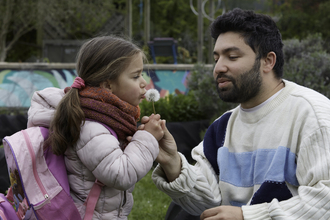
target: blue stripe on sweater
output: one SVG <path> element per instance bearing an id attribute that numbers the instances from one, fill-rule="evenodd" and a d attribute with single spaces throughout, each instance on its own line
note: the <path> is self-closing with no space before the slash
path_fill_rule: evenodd
<path id="1" fill-rule="evenodd" d="M 228 121 L 231 115 L 231 112 L 228 112 L 223 115 L 217 120 L 209 126 L 204 137 L 203 144 L 203 148 L 204 154 L 212 166 L 217 175 L 219 175 L 219 168 L 217 162 L 217 153 L 219 148 L 223 145 L 225 138 L 226 129 Z"/>
<path id="2" fill-rule="evenodd" d="M 227 147 L 222 147 L 218 149 L 218 163 L 220 171 L 220 175 L 219 177 L 220 181 L 226 182 L 239 187 L 250 187 L 255 185 L 264 183 L 266 181 L 272 181 L 280 183 L 287 182 L 293 185 L 297 186 L 299 185 L 296 177 L 296 171 L 295 154 L 291 152 L 288 148 L 280 146 L 276 149 L 259 149 L 253 152 L 235 153 L 230 153 Z"/>

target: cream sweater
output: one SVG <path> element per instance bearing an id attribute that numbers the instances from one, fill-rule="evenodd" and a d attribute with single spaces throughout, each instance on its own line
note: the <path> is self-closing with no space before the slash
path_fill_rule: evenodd
<path id="1" fill-rule="evenodd" d="M 244 220 L 267 219 L 287 220 L 292 219 L 330 219 L 330 103 L 329 99 L 314 91 L 285 80 L 285 88 L 273 99 L 256 111 L 250 112 L 244 112 L 239 106 L 223 115 L 210 126 L 202 142 L 192 150 L 192 156 L 197 162 L 194 166 L 190 165 L 181 153 L 182 165 L 181 173 L 177 179 L 170 183 L 166 181 L 165 174 L 159 165 L 154 171 L 152 178 L 158 188 L 166 193 L 178 204 L 193 215 L 200 215 L 204 210 L 221 205 L 230 205 L 242 207 Z M 227 127 L 223 124 L 225 120 L 221 120 L 226 116 L 230 116 Z M 221 131 L 226 128 L 225 138 L 222 142 Z"/>

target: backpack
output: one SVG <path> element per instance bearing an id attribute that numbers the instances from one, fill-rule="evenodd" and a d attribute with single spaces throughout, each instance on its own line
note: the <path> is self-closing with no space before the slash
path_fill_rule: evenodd
<path id="1" fill-rule="evenodd" d="M 48 136 L 48 129 L 43 127 L 30 127 L 3 139 L 3 143 L 11 186 L 8 190 L 7 195 L 0 194 L 0 220 L 25 220 L 34 219 L 43 220 L 53 216 L 61 220 L 81 220 L 81 217 L 70 195 L 70 189 L 63 155 L 59 156 L 53 154 L 49 148 L 43 149 L 44 142 Z M 84 220 L 92 219 L 95 207 L 103 185 L 102 183 L 96 180 L 85 202 L 86 210 Z M 117 138 L 116 133 L 109 127 L 102 123 L 111 133 Z"/>

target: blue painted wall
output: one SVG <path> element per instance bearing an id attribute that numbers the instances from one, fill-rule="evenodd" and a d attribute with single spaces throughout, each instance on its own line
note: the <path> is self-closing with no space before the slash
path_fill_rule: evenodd
<path id="1" fill-rule="evenodd" d="M 31 98 L 34 92 L 49 87 L 55 87 L 64 89 L 66 87 L 71 85 L 77 75 L 75 69 L 40 69 L 42 70 L 34 69 L 30 70 L 10 69 L 0 69 L 0 107 L 29 107 L 31 102 Z M 148 72 L 144 71 L 144 77 L 148 84 L 147 89 L 155 88 L 160 92 L 161 98 L 169 94 L 173 94 L 178 91 L 184 94 L 187 90 L 187 78 L 190 74 L 190 70 L 156 70 L 148 69 Z"/>

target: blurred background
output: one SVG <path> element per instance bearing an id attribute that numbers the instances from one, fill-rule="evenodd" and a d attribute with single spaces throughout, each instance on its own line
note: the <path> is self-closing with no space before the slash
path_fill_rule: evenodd
<path id="1" fill-rule="evenodd" d="M 268 14 L 276 21 L 283 35 L 283 39 L 303 39 L 311 33 L 320 33 L 325 41 L 329 40 L 330 32 L 329 21 L 330 3 L 326 0 L 0 0 L 0 9 L 1 32 L 0 39 L 0 61 L 13 62 L 74 62 L 76 53 L 82 41 L 96 36 L 114 34 L 129 37 L 148 52 L 151 64 L 153 61 L 147 43 L 155 38 L 173 38 L 177 47 L 177 63 L 193 64 L 197 62 L 213 63 L 213 58 L 209 56 L 212 46 L 208 28 L 212 19 L 233 8 L 238 7 Z M 162 58 L 156 63 L 174 63 L 170 58 Z"/>
<path id="2" fill-rule="evenodd" d="M 71 85 L 77 74 L 75 68 L 76 55 L 83 42 L 93 37 L 107 35 L 117 35 L 131 40 L 141 47 L 147 55 L 148 61 L 144 67 L 144 77 L 148 84 L 147 89 L 154 88 L 160 92 L 161 98 L 155 105 L 156 112 L 166 119 L 168 128 L 176 140 L 179 150 L 193 163 L 190 154 L 191 149 L 201 141 L 208 126 L 224 112 L 235 106 L 221 101 L 217 94 L 212 74 L 214 41 L 209 35 L 209 27 L 214 18 L 237 7 L 251 10 L 271 16 L 277 24 L 282 34 L 284 46 L 284 78 L 313 89 L 330 98 L 330 0 L 0 0 L 0 141 L 4 137 L 26 128 L 27 113 L 32 95 L 35 91 L 50 87 L 64 88 Z M 170 204 L 170 198 L 157 190 L 151 181 L 151 172 L 136 185 L 134 193 L 135 203 L 128 220 L 141 219 L 172 219 L 173 213 L 179 213 Z M 0 180 L 1 192 L 6 189 L 9 183 L 2 149 L 0 144 Z M 143 100 L 140 106 L 142 115 L 150 115 L 153 111 L 152 103 Z"/>

